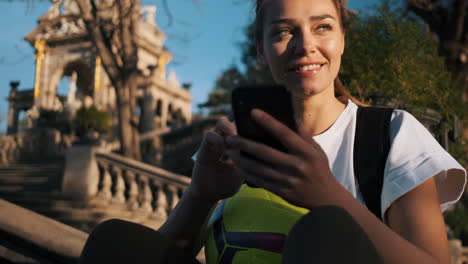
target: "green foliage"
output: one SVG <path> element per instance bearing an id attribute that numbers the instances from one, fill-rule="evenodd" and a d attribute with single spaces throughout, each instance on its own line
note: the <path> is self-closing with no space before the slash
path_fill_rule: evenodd
<path id="1" fill-rule="evenodd" d="M 455 208 L 451 211 L 445 214 L 445 220 L 452 230 L 453 236 L 461 240 L 463 245 L 466 246 L 468 245 L 468 198 L 465 194 L 465 198 L 455 205 Z"/>
<path id="2" fill-rule="evenodd" d="M 356 94 L 359 98 L 372 104 L 369 97 L 377 94 L 388 98 L 386 102 L 396 102 L 400 105 L 406 105 L 430 108 L 444 115 L 446 119 L 451 119 L 454 114 L 462 115 L 462 105 L 449 73 L 445 65 L 443 57 L 438 56 L 438 44 L 427 32 L 423 24 L 407 16 L 402 8 L 390 1 L 385 1 L 374 8 L 372 15 L 353 16 L 350 30 L 346 33 L 346 48 L 343 56 L 340 77 L 352 94 Z"/>
<path id="3" fill-rule="evenodd" d="M 109 133 L 112 125 L 112 118 L 109 112 L 99 110 L 94 106 L 87 108 L 83 107 L 79 109 L 76 113 L 76 118 L 75 116 L 74 124 L 76 128 L 76 132 L 78 136 L 82 136 L 86 135 L 89 131 L 96 131 L 102 133 Z"/>

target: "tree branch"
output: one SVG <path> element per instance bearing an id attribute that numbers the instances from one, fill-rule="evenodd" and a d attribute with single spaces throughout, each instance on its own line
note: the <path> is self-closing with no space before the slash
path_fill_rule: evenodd
<path id="1" fill-rule="evenodd" d="M 450 23 L 454 25 L 453 32 L 454 39 L 458 41 L 462 41 L 463 35 L 463 34 L 467 34 L 467 30 L 468 29 L 464 28 L 468 26 L 464 23 L 466 20 L 466 14 L 468 7 L 468 5 L 465 6 L 465 1 L 463 0 L 456 0 L 453 5 L 454 11 L 453 21 L 454 22 Z"/>
<path id="2" fill-rule="evenodd" d="M 111 81 L 115 87 L 121 87 L 122 85 L 120 75 L 120 71 L 118 65 L 111 48 L 105 38 L 98 22 L 99 21 L 97 9 L 92 0 L 76 0 L 81 12 L 81 16 L 83 20 L 91 39 L 92 40 L 103 63 L 102 63 Z M 92 5 L 92 8 L 89 6 Z"/>
<path id="3" fill-rule="evenodd" d="M 136 26 L 139 21 L 140 17 L 140 4 L 138 0 L 136 1 L 122 0 L 117 2 L 118 9 L 120 21 L 119 26 L 120 40 L 122 52 L 122 57 L 124 69 L 123 69 L 123 74 L 127 76 L 136 70 L 137 66 L 137 59 L 136 34 Z"/>

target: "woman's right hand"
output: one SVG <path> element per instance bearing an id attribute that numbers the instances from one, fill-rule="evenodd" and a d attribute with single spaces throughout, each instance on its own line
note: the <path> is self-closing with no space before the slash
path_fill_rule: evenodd
<path id="1" fill-rule="evenodd" d="M 237 135 L 236 127 L 226 118 L 221 118 L 217 123 L 215 129 L 206 133 L 204 137 L 196 159 L 192 174 L 192 180 L 188 189 L 193 197 L 199 199 L 214 202 L 227 198 L 235 194 L 239 189 L 244 180 L 238 171 L 234 166 L 232 160 L 228 159 L 225 153 L 227 149 L 226 144 L 226 137 L 233 135 Z"/>

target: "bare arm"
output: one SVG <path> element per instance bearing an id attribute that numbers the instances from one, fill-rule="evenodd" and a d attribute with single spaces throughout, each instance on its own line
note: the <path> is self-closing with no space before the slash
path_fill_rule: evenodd
<path id="1" fill-rule="evenodd" d="M 375 246 L 379 254 L 386 263 L 405 263 L 450 264 L 450 257 L 444 222 L 441 212 L 434 180 L 435 179 L 431 178 L 421 185 L 396 200 L 388 210 L 387 215 L 389 225 L 388 227 L 363 206 L 348 192 L 344 188 L 338 192 L 341 194 L 329 203 L 345 208 L 361 226 Z"/>
<path id="2" fill-rule="evenodd" d="M 158 231 L 164 236 L 174 242 L 180 247 L 191 249 L 195 256 L 203 245 L 206 230 L 205 226 L 213 209 L 217 202 L 233 195 L 237 192 L 244 179 L 239 175 L 231 160 L 225 158 L 224 154 L 226 149 L 224 138 L 229 135 L 236 135 L 236 128 L 227 119 L 223 118 L 218 121 L 215 129 L 205 134 L 203 141 L 199 150 L 193 171 L 191 184 L 184 193 L 176 208 L 172 211 L 167 220 Z"/>
<path id="3" fill-rule="evenodd" d="M 174 241 L 178 247 L 191 249 L 195 255 L 197 254 L 203 245 L 201 240 L 205 235 L 205 228 L 204 227 L 216 203 L 208 200 L 204 200 L 199 197 L 195 197 L 188 188 L 175 208 L 171 213 L 165 223 L 160 227 L 159 232 L 166 237 Z"/>

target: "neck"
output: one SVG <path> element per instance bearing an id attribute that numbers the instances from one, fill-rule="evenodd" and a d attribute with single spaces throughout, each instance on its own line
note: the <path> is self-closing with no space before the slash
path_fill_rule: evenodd
<path id="1" fill-rule="evenodd" d="M 337 99 L 334 95 L 330 95 L 323 93 L 311 96 L 305 97 L 292 96 L 292 102 L 295 114 L 295 118 L 300 121 L 305 129 L 314 136 L 323 133 L 331 127 L 345 108 L 346 105 Z"/>

